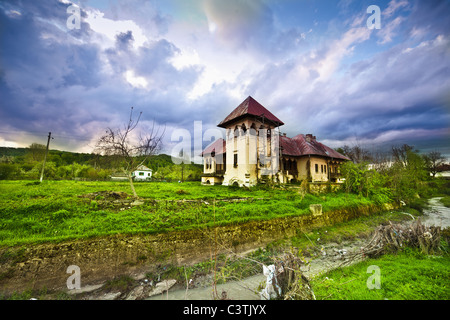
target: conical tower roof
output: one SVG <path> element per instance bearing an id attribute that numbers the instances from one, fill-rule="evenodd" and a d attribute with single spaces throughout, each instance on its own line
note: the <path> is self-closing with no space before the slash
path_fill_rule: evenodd
<path id="1" fill-rule="evenodd" d="M 219 127 L 226 128 L 229 124 L 233 122 L 249 116 L 255 117 L 259 120 L 267 123 L 268 122 L 277 127 L 285 124 L 275 116 L 263 106 L 253 98 L 249 96 L 222 121 L 218 125 Z"/>

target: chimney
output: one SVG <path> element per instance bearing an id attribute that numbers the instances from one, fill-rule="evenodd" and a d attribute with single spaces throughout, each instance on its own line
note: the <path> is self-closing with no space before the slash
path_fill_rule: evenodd
<path id="1" fill-rule="evenodd" d="M 311 134 L 306 134 L 306 140 L 307 142 L 311 142 L 311 139 L 312 141 L 315 137 L 313 139 L 313 135 Z"/>
<path id="2" fill-rule="evenodd" d="M 286 137 L 286 133 L 283 133 L 283 136 Z"/>

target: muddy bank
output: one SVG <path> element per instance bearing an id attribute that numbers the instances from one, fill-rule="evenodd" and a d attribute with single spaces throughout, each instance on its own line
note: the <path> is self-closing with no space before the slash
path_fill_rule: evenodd
<path id="1" fill-rule="evenodd" d="M 147 300 L 211 300 L 218 296 L 219 300 L 222 296 L 232 300 L 261 300 L 260 290 L 265 286 L 266 279 L 261 266 L 261 273 L 239 280 L 229 281 L 225 283 L 216 285 L 216 289 L 214 294 L 212 285 L 213 281 L 212 275 L 206 277 L 195 287 L 186 289 L 186 285 L 182 284 L 169 290 L 168 292 L 143 298 Z M 338 243 L 328 243 L 323 245 L 320 255 L 308 260 L 308 264 L 300 268 L 306 277 L 311 278 L 319 274 L 335 268 L 345 262 L 347 257 L 353 253 L 359 251 L 367 242 L 359 239 L 358 241 Z M 356 259 L 353 263 L 357 263 Z"/>
<path id="2" fill-rule="evenodd" d="M 138 279 L 144 278 L 146 272 L 154 272 L 159 264 L 190 265 L 209 259 L 214 249 L 218 253 L 241 253 L 264 246 L 275 240 L 295 236 L 299 230 L 307 231 L 309 229 L 345 221 L 364 215 L 368 215 L 380 211 L 393 209 L 392 204 L 382 207 L 370 206 L 332 211 L 317 215 L 309 215 L 275 219 L 267 221 L 254 221 L 237 225 L 222 226 L 214 228 L 144 235 L 121 235 L 51 244 L 40 244 L 0 249 L 0 293 L 7 294 L 29 290 L 67 290 L 67 280 L 71 274 L 66 273 L 68 266 L 75 265 L 80 268 L 81 287 L 100 285 L 106 281 L 125 275 Z"/>
<path id="3" fill-rule="evenodd" d="M 331 242 L 322 244 L 320 252 L 317 256 L 310 259 L 308 264 L 300 268 L 306 277 L 311 278 L 337 268 L 350 265 L 362 261 L 359 259 L 349 258 L 366 246 L 371 239 L 367 238 L 339 243 Z M 246 300 L 260 300 L 261 298 L 259 291 L 266 278 L 262 273 L 260 274 L 237 281 L 232 281 L 228 283 L 217 285 L 217 293 L 226 292 L 228 298 L 235 300 L 245 299 Z M 179 289 L 170 290 L 163 294 L 145 298 L 151 300 L 181 300 L 185 299 L 194 300 L 207 300 L 213 298 L 212 289 L 212 277 L 208 283 L 204 283 L 201 287 L 188 290 L 179 288 Z M 450 209 L 442 205 L 439 198 L 433 198 L 428 201 L 429 208 L 424 210 L 423 214 L 420 218 L 424 225 L 431 226 L 438 226 L 443 229 L 450 226 Z M 402 223 L 409 226 L 416 218 L 405 212 L 405 214 L 412 217 Z"/>

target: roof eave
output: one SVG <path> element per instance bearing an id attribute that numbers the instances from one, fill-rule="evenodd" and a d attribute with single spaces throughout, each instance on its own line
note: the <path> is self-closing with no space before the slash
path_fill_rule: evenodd
<path id="1" fill-rule="evenodd" d="M 243 119 L 252 117 L 256 120 L 257 120 L 261 121 L 263 118 L 258 116 L 246 114 L 245 114 L 237 117 L 228 121 L 219 123 L 217 126 L 222 128 L 226 128 L 231 124 L 235 122 L 238 122 Z M 265 118 L 264 117 L 264 122 L 267 123 L 269 123 L 277 127 L 283 126 L 285 124 L 281 121 L 275 121 Z"/>

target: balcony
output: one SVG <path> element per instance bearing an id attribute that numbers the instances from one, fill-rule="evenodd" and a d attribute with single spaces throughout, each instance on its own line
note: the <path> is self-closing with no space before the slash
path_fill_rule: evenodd
<path id="1" fill-rule="evenodd" d="M 336 180 L 340 179 L 342 175 L 340 174 L 342 173 L 329 173 L 329 178 L 331 182 L 335 182 Z"/>
<path id="2" fill-rule="evenodd" d="M 286 175 L 291 175 L 295 177 L 296 176 L 298 176 L 298 170 L 285 170 L 282 172 Z"/>
<path id="3" fill-rule="evenodd" d="M 215 172 L 205 173 L 202 174 L 203 177 L 223 177 L 224 173 L 225 175 L 225 170 L 216 170 Z"/>

